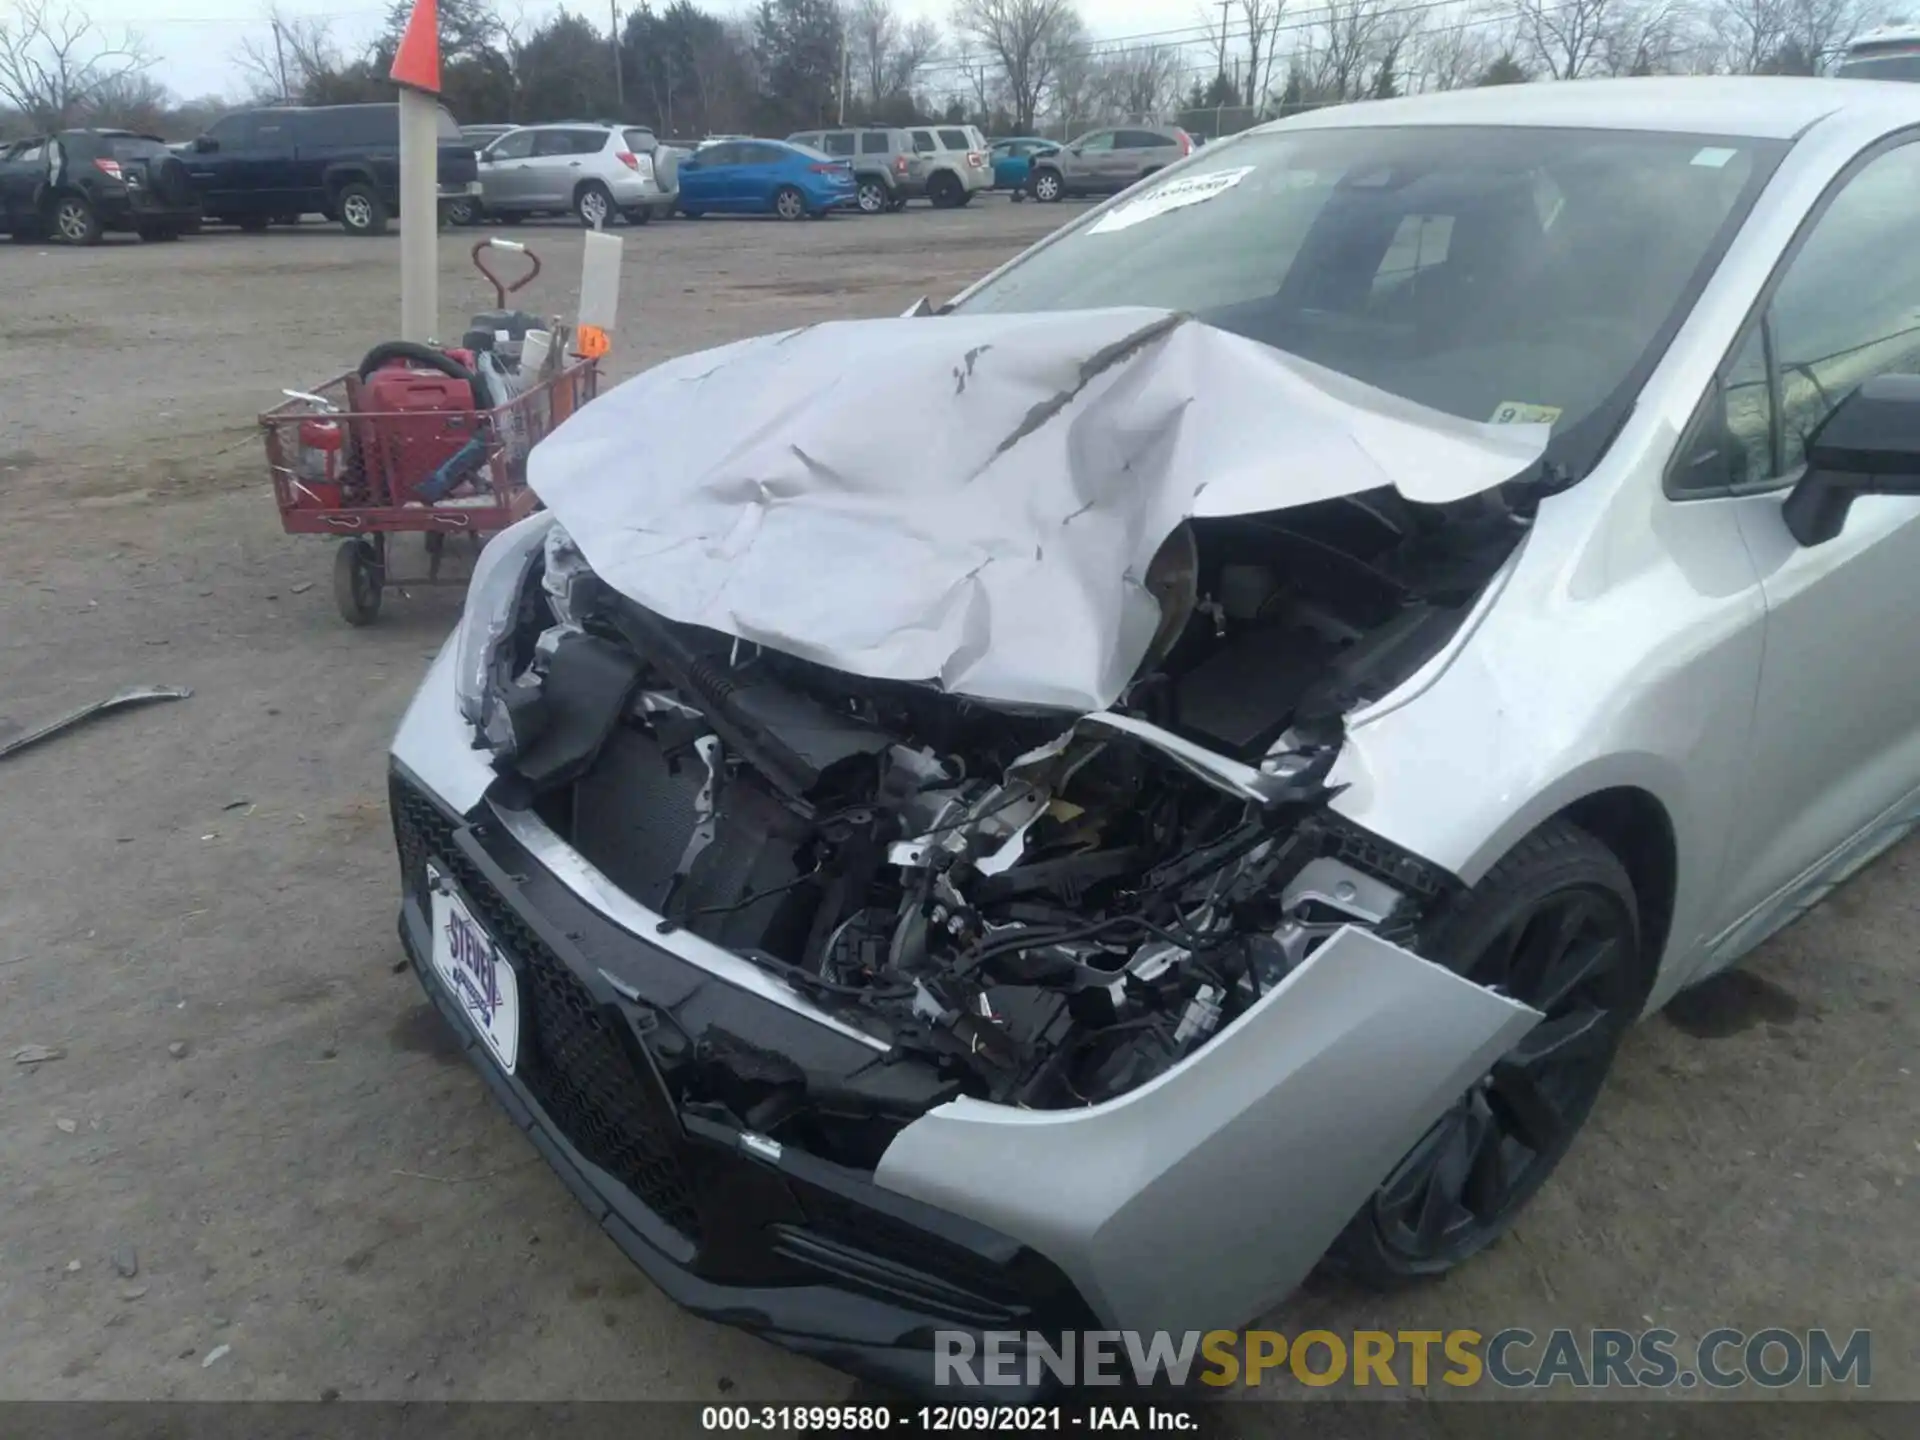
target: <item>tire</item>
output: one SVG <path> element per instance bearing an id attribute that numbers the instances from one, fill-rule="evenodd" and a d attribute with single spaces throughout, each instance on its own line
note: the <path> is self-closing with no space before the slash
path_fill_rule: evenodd
<path id="1" fill-rule="evenodd" d="M 245 216 L 234 222 L 242 232 L 252 234 L 264 233 L 268 229 L 271 222 L 269 217 L 263 216 Z"/>
<path id="2" fill-rule="evenodd" d="M 862 177 L 857 181 L 856 198 L 857 208 L 862 215 L 876 215 L 886 213 L 890 206 L 891 196 L 884 182 L 874 177 Z"/>
<path id="3" fill-rule="evenodd" d="M 611 194 L 605 186 L 596 181 L 590 181 L 580 187 L 575 196 L 573 212 L 583 227 L 589 229 L 604 229 L 611 225 L 617 213 Z"/>
<path id="4" fill-rule="evenodd" d="M 938 209 L 956 208 L 965 202 L 966 193 L 960 181 L 950 173 L 942 171 L 928 178 L 928 197 L 933 206 Z"/>
<path id="5" fill-rule="evenodd" d="M 389 218 L 386 206 L 372 186 L 362 181 L 350 181 L 335 193 L 334 205 L 341 227 L 347 234 L 358 238 L 382 235 L 387 231 Z"/>
<path id="6" fill-rule="evenodd" d="M 91 246 L 99 243 L 102 235 L 102 225 L 94 208 L 84 196 L 73 193 L 57 195 L 50 205 L 49 231 L 63 243 L 78 246 Z"/>
<path id="7" fill-rule="evenodd" d="M 344 620 L 359 628 L 373 623 L 379 613 L 384 581 L 384 568 L 372 546 L 363 540 L 351 539 L 342 542 L 337 548 L 333 570 L 333 588 L 337 607 Z"/>
<path id="8" fill-rule="evenodd" d="M 458 227 L 469 227 L 479 224 L 482 218 L 478 198 L 468 194 L 448 203 L 443 210 L 443 216 L 447 224 Z"/>
<path id="9" fill-rule="evenodd" d="M 1041 169 L 1035 171 L 1029 182 L 1030 192 L 1036 200 L 1045 203 L 1056 203 L 1064 198 L 1065 190 L 1063 178 L 1058 171 L 1050 169 Z"/>
<path id="10" fill-rule="evenodd" d="M 1444 1274 L 1499 1239 L 1565 1156 L 1602 1088 L 1622 1035 L 1645 999 L 1648 968 L 1641 954 L 1636 896 L 1620 859 L 1595 837 L 1564 820 L 1553 820 L 1523 839 L 1485 877 L 1426 923 L 1414 947 L 1419 953 L 1544 1011 L 1546 1018 L 1515 1045 L 1404 1156 L 1328 1250 L 1328 1266 L 1373 1289 L 1392 1289 Z"/>
<path id="11" fill-rule="evenodd" d="M 773 213 L 782 221 L 795 221 L 805 219 L 809 213 L 805 195 L 794 186 L 782 186 L 773 196 Z"/>

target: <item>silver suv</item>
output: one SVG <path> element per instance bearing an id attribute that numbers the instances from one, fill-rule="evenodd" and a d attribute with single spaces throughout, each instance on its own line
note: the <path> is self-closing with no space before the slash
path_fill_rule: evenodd
<path id="1" fill-rule="evenodd" d="M 1041 201 L 1057 201 L 1069 195 L 1114 194 L 1193 152 L 1193 139 L 1179 127 L 1132 126 L 1101 129 L 1086 133 L 1055 153 L 1034 159 L 1027 184 L 1031 193 Z"/>
<path id="2" fill-rule="evenodd" d="M 600 228 L 622 215 L 636 224 L 672 214 L 677 188 L 671 163 L 660 173 L 661 146 L 651 129 L 600 124 L 564 123 L 522 127 L 497 138 L 478 155 L 484 215 L 503 218 L 572 211 L 587 227 Z"/>
<path id="3" fill-rule="evenodd" d="M 863 213 L 873 214 L 903 208 L 908 199 L 924 197 L 939 209 L 965 206 L 977 192 L 991 188 L 992 172 L 985 139 L 976 127 L 943 125 L 923 127 L 863 127 L 800 132 L 788 137 L 789 143 L 805 145 L 852 163 L 856 177 L 858 206 Z"/>

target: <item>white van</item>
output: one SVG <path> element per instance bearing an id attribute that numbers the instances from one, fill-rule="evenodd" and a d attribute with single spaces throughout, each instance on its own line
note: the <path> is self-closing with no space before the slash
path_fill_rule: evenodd
<path id="1" fill-rule="evenodd" d="M 1850 44 L 1836 72 L 1839 77 L 1904 81 L 1920 81 L 1920 26 L 1901 16 L 1863 34 Z"/>

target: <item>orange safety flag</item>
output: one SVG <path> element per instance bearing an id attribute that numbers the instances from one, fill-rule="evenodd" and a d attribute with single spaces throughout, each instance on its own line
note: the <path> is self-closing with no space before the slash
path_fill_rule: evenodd
<path id="1" fill-rule="evenodd" d="M 401 85 L 436 96 L 441 92 L 440 53 L 438 31 L 437 0 L 415 0 L 390 71 L 390 79 Z"/>

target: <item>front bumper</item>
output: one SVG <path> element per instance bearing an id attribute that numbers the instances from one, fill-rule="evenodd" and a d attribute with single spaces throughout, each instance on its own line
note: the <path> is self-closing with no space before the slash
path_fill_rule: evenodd
<path id="1" fill-rule="evenodd" d="M 1093 1323 L 1086 1305 L 1058 1269 L 1032 1249 L 976 1223 L 879 1188 L 866 1175 L 786 1147 L 770 1154 L 745 1148 L 740 1130 L 675 1104 L 655 1064 L 653 1048 L 727 1030 L 770 1045 L 784 1028 L 791 1044 L 811 1045 L 810 1065 L 871 1064 L 873 1051 L 738 992 L 616 926 L 580 900 L 498 823 L 470 824 L 440 807 L 411 775 L 396 767 L 390 794 L 404 880 L 399 934 L 416 974 L 502 1106 L 618 1247 L 678 1304 L 879 1383 L 918 1393 L 933 1390 L 935 1332 L 1081 1329 Z M 523 1034 L 516 1074 L 502 1071 L 432 970 L 424 866 L 429 857 L 447 874 L 514 963 L 522 996 Z M 996 1388 L 995 1399 L 1022 1398 Z"/>

